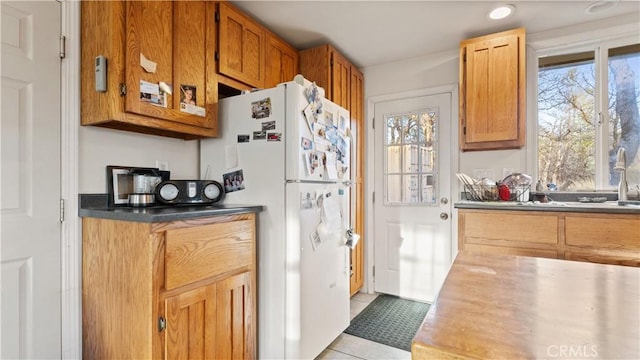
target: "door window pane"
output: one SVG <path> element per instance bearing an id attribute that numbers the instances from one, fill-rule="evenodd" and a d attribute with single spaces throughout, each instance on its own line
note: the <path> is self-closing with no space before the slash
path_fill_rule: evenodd
<path id="1" fill-rule="evenodd" d="M 436 162 L 437 136 L 436 132 L 438 116 L 438 109 L 427 109 L 403 114 L 385 115 L 386 134 L 385 153 L 385 204 L 411 204 L 436 205 L 437 191 L 435 182 L 437 169 Z"/>

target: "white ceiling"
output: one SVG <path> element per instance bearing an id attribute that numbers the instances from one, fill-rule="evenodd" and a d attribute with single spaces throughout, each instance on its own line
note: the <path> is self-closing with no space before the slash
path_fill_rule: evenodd
<path id="1" fill-rule="evenodd" d="M 231 2 L 298 49 L 308 48 L 329 42 L 360 68 L 458 48 L 459 40 L 524 26 L 529 34 L 631 13 L 639 13 L 638 20 L 640 27 L 640 1 L 598 1 L 607 4 L 600 12 L 588 14 L 586 8 L 597 1 L 558 1 L 554 0 L 524 1 L 513 0 L 499 1 L 478 0 L 474 1 L 434 1 L 430 0 L 408 1 L 311 1 L 307 0 L 287 1 L 260 1 L 236 0 Z M 514 16 L 498 21 L 489 20 L 487 14 L 496 4 L 513 3 L 517 9 Z"/>

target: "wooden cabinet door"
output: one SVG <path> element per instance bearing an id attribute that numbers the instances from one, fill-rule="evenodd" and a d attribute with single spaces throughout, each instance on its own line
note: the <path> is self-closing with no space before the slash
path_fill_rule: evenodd
<path id="1" fill-rule="evenodd" d="M 559 237 L 558 233 L 559 221 L 558 216 L 554 214 L 493 210 L 484 211 L 480 210 L 458 210 L 458 249 L 481 253 L 493 253 L 554 258 L 562 257 L 558 255 L 558 247 Z"/>
<path id="2" fill-rule="evenodd" d="M 221 358 L 217 353 L 215 339 L 220 335 L 215 333 L 216 329 L 216 284 L 211 284 L 165 299 L 166 320 L 165 339 L 166 359 L 208 359 Z"/>
<path id="3" fill-rule="evenodd" d="M 524 146 L 525 106 L 524 28 L 510 31 L 463 41 L 461 45 L 461 100 L 461 147 L 466 150 L 513 148 Z"/>
<path id="4" fill-rule="evenodd" d="M 298 57 L 297 50 L 277 37 L 267 32 L 265 68 L 266 68 L 264 88 L 270 88 L 275 86 L 280 83 L 293 80 L 294 76 L 298 73 Z"/>
<path id="5" fill-rule="evenodd" d="M 265 61 L 264 47 L 265 39 L 265 32 L 262 27 L 233 7 L 225 2 L 219 2 L 219 72 L 222 74 L 256 88 L 264 87 L 265 70 L 263 65 Z"/>
<path id="6" fill-rule="evenodd" d="M 354 140 L 353 145 L 356 156 L 355 165 L 352 169 L 352 180 L 354 184 L 352 195 L 352 210 L 354 213 L 352 217 L 355 222 L 353 226 L 355 233 L 361 235 L 360 240 L 356 246 L 351 252 L 351 270 L 350 293 L 353 295 L 363 287 L 364 283 L 364 248 L 365 244 L 364 227 L 364 135 L 365 131 L 364 114 L 364 78 L 362 73 L 352 65 L 350 68 L 350 105 L 349 109 L 351 118 L 351 128 Z"/>
<path id="7" fill-rule="evenodd" d="M 640 216 L 631 214 L 570 214 L 565 217 L 565 238 L 566 244 L 565 257 L 570 260 L 583 261 L 621 265 L 640 266 Z"/>
<path id="8" fill-rule="evenodd" d="M 227 278 L 217 283 L 217 321 L 215 345 L 216 349 L 216 358 L 223 359 L 256 359 L 256 326 L 255 279 L 255 271 L 250 271 Z"/>
<path id="9" fill-rule="evenodd" d="M 331 91 L 330 100 L 349 111 L 350 105 L 350 62 L 335 50 L 333 50 L 331 56 L 332 62 L 331 68 L 332 66 Z"/>
<path id="10" fill-rule="evenodd" d="M 215 67 L 213 55 L 215 50 L 215 36 L 213 18 L 214 4 L 202 1 L 127 1 L 126 8 L 126 98 L 125 108 L 127 112 L 169 121 L 158 123 L 158 127 L 171 129 L 171 122 L 212 128 L 217 114 L 217 93 L 215 79 Z M 181 103 L 182 96 L 190 89 L 194 96 L 194 105 L 204 108 L 204 114 L 197 115 L 185 111 Z M 153 95 L 161 82 L 172 86 L 172 94 Z M 155 68 L 149 67 L 143 68 L 143 58 L 155 63 Z"/>

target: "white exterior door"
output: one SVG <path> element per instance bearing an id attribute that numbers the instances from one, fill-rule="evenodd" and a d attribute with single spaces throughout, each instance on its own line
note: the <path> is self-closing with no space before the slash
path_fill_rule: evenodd
<path id="1" fill-rule="evenodd" d="M 374 233 L 375 291 L 427 302 L 432 302 L 443 281 L 451 262 L 452 211 L 451 198 L 451 147 L 451 112 L 451 93 L 445 93 L 375 103 L 375 170 Z"/>
<path id="2" fill-rule="evenodd" d="M 2 1 L 1 88 L 2 96 L 0 124 L 1 164 L 1 193 L 0 197 L 1 219 L 1 349 L 0 358 L 58 358 L 62 357 L 61 340 L 61 295 L 60 176 L 60 103 L 61 67 L 60 52 L 61 4 L 57 1 Z"/>

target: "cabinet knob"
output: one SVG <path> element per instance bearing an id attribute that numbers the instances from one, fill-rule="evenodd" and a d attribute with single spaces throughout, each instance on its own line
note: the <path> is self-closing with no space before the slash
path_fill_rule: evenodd
<path id="1" fill-rule="evenodd" d="M 166 319 L 164 317 L 160 316 L 158 319 L 158 331 L 161 332 L 166 329 Z"/>
<path id="2" fill-rule="evenodd" d="M 444 212 L 443 211 L 440 215 L 440 218 L 443 220 L 447 220 L 449 216 L 448 217 L 448 213 Z"/>

